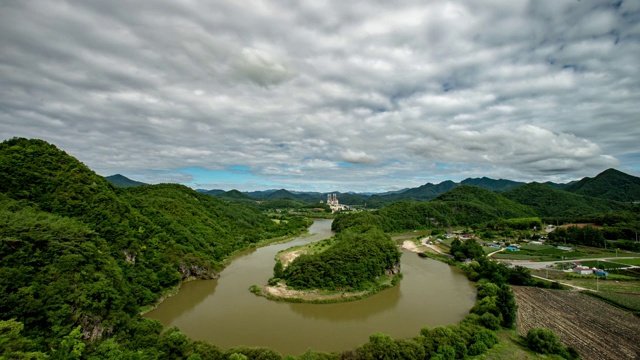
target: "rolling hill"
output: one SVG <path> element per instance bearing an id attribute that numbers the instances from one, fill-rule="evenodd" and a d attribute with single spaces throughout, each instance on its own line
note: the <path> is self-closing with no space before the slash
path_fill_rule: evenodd
<path id="1" fill-rule="evenodd" d="M 276 223 L 254 208 L 224 202 L 181 185 L 169 184 L 118 188 L 63 151 L 45 141 L 14 138 L 0 143 L 0 290 L 0 319 L 17 319 L 25 325 L 25 336 L 60 340 L 79 325 L 83 339 L 98 340 L 111 332 L 123 330 L 118 327 L 137 315 L 141 306 L 154 304 L 166 290 L 191 277 L 214 278 L 224 259 L 234 251 L 248 247 L 264 239 L 297 233 L 305 229 L 308 224 L 302 217 Z"/>
<path id="2" fill-rule="evenodd" d="M 109 176 L 105 177 L 105 179 L 117 187 L 134 187 L 138 186 L 147 185 L 146 183 L 141 182 L 130 179 L 120 174 L 116 174 Z"/>
<path id="3" fill-rule="evenodd" d="M 618 202 L 605 199 L 590 197 L 569 192 L 564 190 L 560 190 L 544 184 L 536 183 L 530 183 L 504 193 L 505 197 L 517 203 L 531 207 L 539 216 L 578 216 L 588 214 L 607 212 L 613 210 L 627 210 L 631 208 L 628 204 Z"/>
<path id="4" fill-rule="evenodd" d="M 640 201 L 640 178 L 622 172 L 615 169 L 608 169 L 593 178 L 587 177 L 564 188 L 564 190 L 577 194 L 606 199 L 627 202 Z"/>

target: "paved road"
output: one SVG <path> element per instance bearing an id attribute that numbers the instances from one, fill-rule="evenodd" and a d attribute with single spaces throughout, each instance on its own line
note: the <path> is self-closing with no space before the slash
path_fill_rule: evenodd
<path id="1" fill-rule="evenodd" d="M 608 257 L 606 258 L 592 258 L 578 259 L 564 260 L 541 262 L 535 262 L 523 260 L 507 260 L 501 259 L 500 261 L 508 262 L 512 264 L 534 269 L 542 269 L 550 266 L 557 263 L 570 263 L 586 261 L 594 261 L 598 260 L 603 261 L 608 261 L 615 262 L 616 259 L 633 259 L 637 257 Z"/>

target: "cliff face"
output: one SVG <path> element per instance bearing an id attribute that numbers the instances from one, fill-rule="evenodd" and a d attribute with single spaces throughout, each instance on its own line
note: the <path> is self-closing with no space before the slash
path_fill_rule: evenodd
<path id="1" fill-rule="evenodd" d="M 390 276 L 396 275 L 400 273 L 401 271 L 401 267 L 400 263 L 396 263 L 392 268 L 385 270 L 385 275 Z"/>

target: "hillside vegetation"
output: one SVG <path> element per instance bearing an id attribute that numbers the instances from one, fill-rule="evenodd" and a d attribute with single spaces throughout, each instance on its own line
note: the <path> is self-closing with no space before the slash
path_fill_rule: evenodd
<path id="1" fill-rule="evenodd" d="M 337 235 L 329 249 L 320 253 L 299 256 L 285 269 L 282 275 L 282 279 L 286 280 L 287 286 L 297 289 L 321 289 L 347 291 L 357 291 L 374 285 L 377 278 L 399 265 L 401 254 L 390 237 L 377 228 L 352 228 Z"/>
<path id="2" fill-rule="evenodd" d="M 504 193 L 505 197 L 520 204 L 528 206 L 534 210 L 538 216 L 575 216 L 589 214 L 608 212 L 614 210 L 628 210 L 632 208 L 632 205 L 609 200 L 596 198 L 575 194 L 567 191 L 561 190 L 539 183 L 530 183 L 519 187 Z"/>
<path id="3" fill-rule="evenodd" d="M 175 328 L 165 329 L 159 321 L 144 319 L 138 314 L 143 307 L 152 304 L 185 279 L 215 277 L 227 258 L 236 251 L 274 239 L 302 232 L 310 221 L 275 211 L 280 206 L 318 207 L 280 192 L 271 200 L 260 204 L 237 193 L 230 193 L 227 199 L 236 198 L 252 206 L 220 200 L 179 185 L 168 184 L 118 188 L 57 147 L 40 140 L 16 138 L 0 143 L 0 358 L 103 359 L 282 359 L 280 355 L 269 349 L 239 348 L 223 352 L 210 343 L 192 340 Z M 640 221 L 638 205 L 579 195 L 538 184 L 522 185 L 501 195 L 481 188 L 444 182 L 440 185 L 451 190 L 427 202 L 401 201 L 377 210 L 338 216 L 332 225 L 338 232 L 334 246 L 320 253 L 295 259 L 281 274 L 289 285 L 300 288 L 327 288 L 360 289 L 396 265 L 400 254 L 386 233 L 492 223 L 514 228 L 541 226 L 538 216 L 562 216 L 562 221 L 584 220 L 602 226 L 564 229 L 549 237 L 563 236 L 563 241 L 587 242 L 598 247 L 613 242 L 621 249 L 635 249 L 638 243 L 629 240 L 638 232 Z M 395 339 L 375 333 L 365 345 L 339 354 L 311 354 L 303 358 L 360 359 L 385 358 L 459 358 L 482 354 L 497 343 L 493 330 L 512 327 L 516 307 L 506 282 L 524 284 L 531 280 L 528 273 L 486 260 L 470 243 L 454 243 L 452 247 L 458 258 L 479 257 L 465 268 L 471 280 L 490 281 L 478 285 L 478 302 L 461 324 L 422 330 L 413 339 Z M 263 211 L 277 214 L 277 220 L 264 215 Z"/>
<path id="4" fill-rule="evenodd" d="M 627 202 L 640 201 L 640 178 L 629 175 L 614 169 L 609 169 L 592 178 L 586 177 L 579 181 L 566 187 L 564 190 L 578 194 L 606 199 Z"/>
<path id="5" fill-rule="evenodd" d="M 518 218 L 536 216 L 535 210 L 512 201 L 499 194 L 473 186 L 459 186 L 429 202 L 402 201 L 387 206 L 377 211 L 359 213 L 348 216 L 338 216 L 333 224 L 333 229 L 338 232 L 345 228 L 357 225 L 377 225 L 386 232 L 397 232 L 405 230 L 410 230 L 439 227 L 458 226 L 468 226 L 506 218 Z"/>
<path id="6" fill-rule="evenodd" d="M 0 319 L 14 319 L 24 325 L 23 335 L 33 340 L 34 348 L 56 350 L 61 340 L 79 326 L 79 336 L 86 340 L 97 340 L 126 331 L 126 327 L 150 323 L 137 317 L 140 307 L 155 303 L 166 290 L 191 277 L 207 278 L 216 277 L 224 259 L 237 250 L 246 248 L 267 239 L 299 233 L 310 224 L 302 218 L 293 217 L 274 222 L 255 208 L 225 203 L 180 185 L 149 185 L 119 189 L 72 157 L 45 141 L 14 138 L 0 144 Z"/>

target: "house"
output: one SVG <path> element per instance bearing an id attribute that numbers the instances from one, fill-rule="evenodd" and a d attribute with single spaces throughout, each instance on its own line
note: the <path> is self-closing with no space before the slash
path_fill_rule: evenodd
<path id="1" fill-rule="evenodd" d="M 572 271 L 578 274 L 585 275 L 593 274 L 593 270 L 591 268 L 582 266 L 576 266 Z"/>

